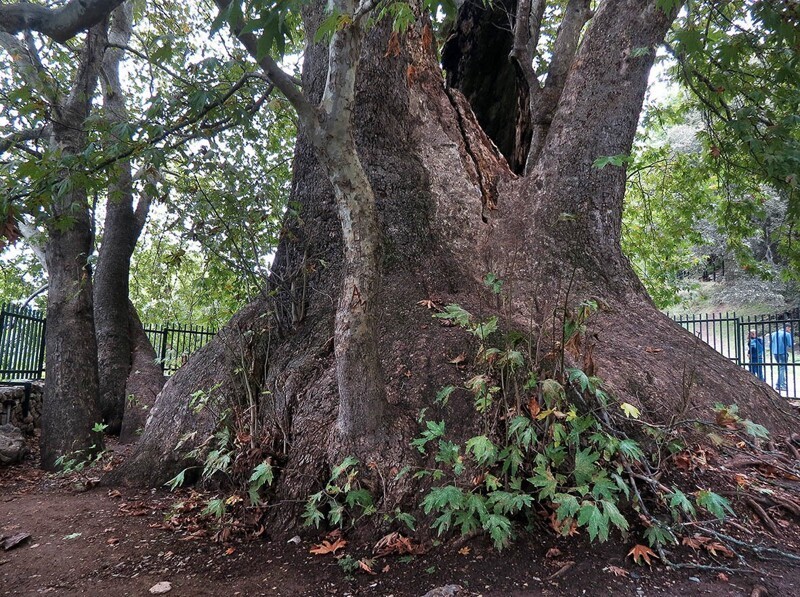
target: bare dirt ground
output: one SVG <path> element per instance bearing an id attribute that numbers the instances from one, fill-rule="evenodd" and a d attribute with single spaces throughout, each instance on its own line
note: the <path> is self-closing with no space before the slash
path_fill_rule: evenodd
<path id="1" fill-rule="evenodd" d="M 177 498 L 166 491 L 119 491 L 105 487 L 85 488 L 78 478 L 53 477 L 40 472 L 32 458 L 21 465 L 0 469 L 0 537 L 25 533 L 31 536 L 14 548 L 0 551 L 0 595 L 148 595 L 157 582 L 170 582 L 172 595 L 369 595 L 420 596 L 435 588 L 458 584 L 462 589 L 456 593 L 440 592 L 439 596 L 630 595 L 800 595 L 800 572 L 796 564 L 747 558 L 751 568 L 739 573 L 695 569 L 669 570 L 655 562 L 652 567 L 635 565 L 626 553 L 635 542 L 632 537 L 590 547 L 581 537 L 563 538 L 542 531 L 523 536 L 509 549 L 498 552 L 482 538 L 433 545 L 424 555 L 379 558 L 369 561 L 375 574 L 360 571 L 346 574 L 335 557 L 309 553 L 321 536 L 308 536 L 297 543 L 287 543 L 285 539 L 215 540 L 212 534 L 187 528 L 172 530 L 164 523 Z M 669 554 L 675 561 L 741 569 L 734 559 L 700 556 L 687 547 L 677 547 Z M 342 551 L 356 560 L 371 557 L 372 546 L 352 540 Z M 781 544 L 782 549 L 793 550 L 792 540 Z"/>

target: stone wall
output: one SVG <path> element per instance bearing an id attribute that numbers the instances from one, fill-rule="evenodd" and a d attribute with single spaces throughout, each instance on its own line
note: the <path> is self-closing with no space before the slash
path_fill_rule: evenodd
<path id="1" fill-rule="evenodd" d="M 0 425 L 10 423 L 27 434 L 32 434 L 35 428 L 39 428 L 42 404 L 44 381 L 31 382 L 31 389 L 28 415 L 24 417 L 24 403 L 25 389 L 21 386 L 0 386 Z"/>

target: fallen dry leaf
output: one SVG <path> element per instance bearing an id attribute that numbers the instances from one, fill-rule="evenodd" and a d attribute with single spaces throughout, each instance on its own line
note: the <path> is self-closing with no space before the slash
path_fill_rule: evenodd
<path id="1" fill-rule="evenodd" d="M 649 547 L 639 544 L 637 544 L 629 551 L 628 556 L 633 558 L 635 563 L 640 564 L 640 560 L 644 560 L 648 565 L 652 565 L 650 558 L 653 557 L 657 557 L 655 553 Z"/>
<path id="2" fill-rule="evenodd" d="M 225 555 L 231 555 L 236 551 L 235 547 L 229 547 L 229 548 L 225 550 Z"/>
<path id="3" fill-rule="evenodd" d="M 465 556 L 470 554 L 469 553 L 471 552 L 471 548 L 468 546 L 466 546 L 459 549 L 458 553 Z"/>
<path id="4" fill-rule="evenodd" d="M 358 561 L 360 569 L 372 575 L 378 574 L 371 568 L 374 564 L 374 559 L 363 559 Z"/>
<path id="5" fill-rule="evenodd" d="M 321 544 L 313 546 L 310 550 L 310 553 L 317 555 L 333 554 L 340 549 L 344 548 L 348 542 L 343 539 L 339 538 L 332 543 L 327 540 L 323 540 Z"/>
<path id="6" fill-rule="evenodd" d="M 427 308 L 428 310 L 436 308 L 436 304 L 434 300 L 428 299 L 425 299 L 418 301 L 417 304 Z"/>
<path id="7" fill-rule="evenodd" d="M 721 572 L 717 575 L 717 579 L 723 582 L 728 582 L 729 580 L 729 578 L 725 573 Z"/>
<path id="8" fill-rule="evenodd" d="M 418 554 L 424 551 L 421 546 L 416 545 L 408 538 L 398 532 L 393 532 L 384 536 L 377 542 L 373 548 L 373 552 L 376 556 L 381 557 L 392 553 L 399 554 Z"/>
<path id="9" fill-rule="evenodd" d="M 466 353 L 461 353 L 453 359 L 448 362 L 456 365 L 460 365 L 466 361 Z"/>
<path id="10" fill-rule="evenodd" d="M 696 535 L 695 537 L 684 537 L 682 540 L 682 544 L 691 548 L 695 550 L 699 549 L 702 546 L 703 542 L 698 540 Z"/>
<path id="11" fill-rule="evenodd" d="M 608 572 L 613 574 L 618 577 L 625 577 L 629 576 L 629 572 L 623 568 L 612 565 L 607 566 L 603 569 Z"/>
<path id="12" fill-rule="evenodd" d="M 528 405 L 531 417 L 534 418 L 541 412 L 541 407 L 536 399 L 537 398 L 530 398 Z"/>
<path id="13" fill-rule="evenodd" d="M 558 557 L 562 555 L 560 550 L 556 547 L 551 547 L 546 553 L 545 557 L 548 558 L 554 558 Z"/>
<path id="14" fill-rule="evenodd" d="M 649 346 L 645 348 L 645 352 L 648 353 L 659 353 L 663 351 L 663 349 L 659 348 L 655 348 L 653 347 Z"/>
<path id="15" fill-rule="evenodd" d="M 717 556 L 718 552 L 726 557 L 734 557 L 734 553 L 727 547 L 723 544 L 718 542 L 709 542 L 704 545 L 704 548 L 710 553 L 715 556 Z"/>

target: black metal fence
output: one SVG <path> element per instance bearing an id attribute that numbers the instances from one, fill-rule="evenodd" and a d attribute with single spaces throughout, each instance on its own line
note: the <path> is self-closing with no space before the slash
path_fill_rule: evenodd
<path id="1" fill-rule="evenodd" d="M 44 364 L 45 319 L 41 313 L 32 309 L 18 307 L 11 305 L 0 305 L 0 380 L 7 379 L 39 379 L 43 376 Z"/>
<path id="2" fill-rule="evenodd" d="M 800 309 L 780 314 L 753 316 L 738 316 L 734 313 L 676 315 L 672 319 L 738 365 L 742 366 L 789 398 L 800 399 L 800 388 L 798 384 L 800 360 L 800 350 L 797 346 L 800 329 Z"/>
<path id="3" fill-rule="evenodd" d="M 0 381 L 9 380 L 34 380 L 43 378 L 45 369 L 45 335 L 46 319 L 42 313 L 32 309 L 3 304 L 0 308 Z M 158 362 L 165 374 L 170 375 L 187 362 L 190 355 L 205 344 L 215 335 L 216 331 L 208 327 L 176 324 L 160 325 L 145 325 L 145 330 L 155 349 Z"/>
<path id="4" fill-rule="evenodd" d="M 155 350 L 161 367 L 165 374 L 170 375 L 176 371 L 179 367 L 186 363 L 190 355 L 204 345 L 216 334 L 216 330 L 202 326 L 198 326 L 173 324 L 161 326 L 144 326 L 145 331 Z"/>

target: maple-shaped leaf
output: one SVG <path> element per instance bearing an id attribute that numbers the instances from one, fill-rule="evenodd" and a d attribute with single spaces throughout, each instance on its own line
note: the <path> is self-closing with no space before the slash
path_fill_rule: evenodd
<path id="1" fill-rule="evenodd" d="M 324 539 L 321 544 L 313 546 L 310 550 L 310 553 L 318 555 L 334 554 L 336 551 L 345 547 L 347 543 L 347 541 L 343 539 L 339 538 L 332 542 Z"/>
<path id="2" fill-rule="evenodd" d="M 629 576 L 629 572 L 623 568 L 612 565 L 607 566 L 603 569 L 608 572 L 613 574 L 618 577 L 625 577 Z"/>
<path id="3" fill-rule="evenodd" d="M 363 559 L 358 561 L 358 566 L 359 564 L 360 569 L 369 574 L 374 575 L 378 574 L 372 569 L 375 563 L 375 559 Z"/>
<path id="4" fill-rule="evenodd" d="M 628 556 L 633 558 L 634 562 L 641 565 L 641 560 L 644 560 L 649 566 L 653 564 L 649 558 L 658 556 L 650 548 L 644 545 L 637 544 L 629 551 Z"/>
<path id="5" fill-rule="evenodd" d="M 640 414 L 640 410 L 631 404 L 626 402 L 622 402 L 619 406 L 627 418 L 639 419 Z"/>
<path id="6" fill-rule="evenodd" d="M 436 308 L 436 304 L 434 300 L 428 299 L 424 299 L 419 301 L 418 300 L 417 304 L 426 308 L 430 310 Z"/>
<path id="7" fill-rule="evenodd" d="M 698 540 L 697 536 L 692 537 L 684 537 L 682 540 L 682 544 L 691 548 L 695 550 L 699 549 L 702 545 L 702 541 Z"/>

